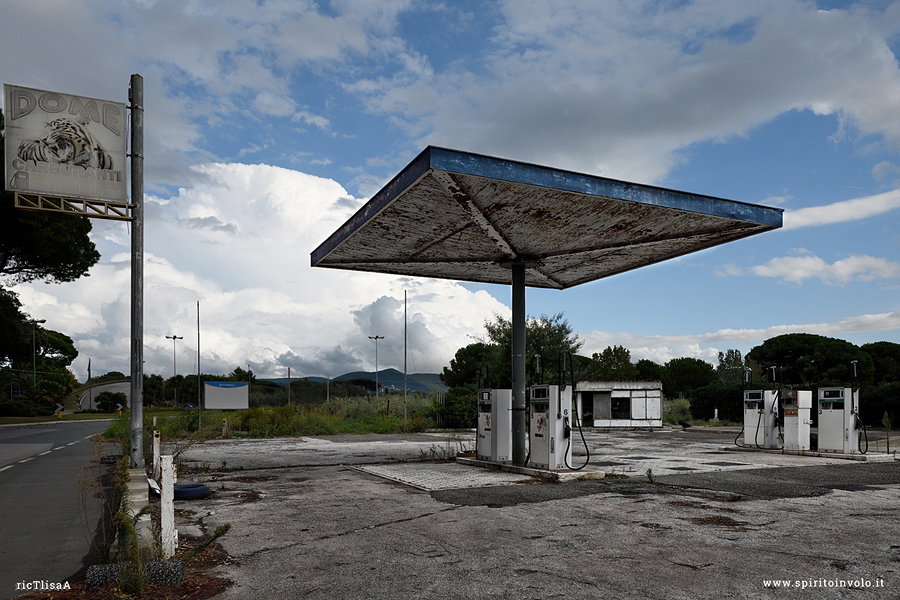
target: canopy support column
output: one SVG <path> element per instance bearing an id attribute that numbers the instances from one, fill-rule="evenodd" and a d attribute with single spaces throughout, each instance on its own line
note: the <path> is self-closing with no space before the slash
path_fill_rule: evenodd
<path id="1" fill-rule="evenodd" d="M 512 276 L 512 349 L 511 355 L 512 391 L 512 463 L 518 465 L 524 465 L 526 457 L 526 396 L 525 392 L 526 350 L 526 319 L 525 296 L 526 262 L 513 262 L 511 266 Z"/>

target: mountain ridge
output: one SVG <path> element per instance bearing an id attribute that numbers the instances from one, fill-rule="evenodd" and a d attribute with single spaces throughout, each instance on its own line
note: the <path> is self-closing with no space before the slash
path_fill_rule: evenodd
<path id="1" fill-rule="evenodd" d="M 440 384 L 440 375 L 436 373 L 408 373 L 407 378 L 407 391 L 427 393 L 438 391 Z M 391 388 L 399 391 L 403 390 L 404 377 L 403 373 L 393 368 L 378 370 L 378 383 L 383 388 Z M 345 381 L 355 379 L 368 379 L 375 381 L 375 372 L 354 371 L 332 378 L 331 381 Z M 313 376 L 290 377 L 291 382 L 304 379 L 324 383 L 329 380 L 325 377 Z M 270 378 L 260 379 L 286 386 L 289 378 Z"/>

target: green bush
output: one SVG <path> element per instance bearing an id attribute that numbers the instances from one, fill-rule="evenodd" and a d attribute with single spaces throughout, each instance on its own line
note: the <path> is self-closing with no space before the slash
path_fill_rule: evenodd
<path id="1" fill-rule="evenodd" d="M 128 399 L 127 395 L 121 392 L 110 392 L 106 391 L 97 395 L 95 399 L 97 409 L 103 412 L 109 412 L 117 410 L 117 406 L 128 407 Z"/>
<path id="2" fill-rule="evenodd" d="M 718 409 L 718 416 L 720 420 L 743 422 L 743 388 L 741 384 L 731 385 L 715 382 L 692 391 L 690 404 L 692 416 L 696 419 L 709 420 L 714 418 L 716 409 Z"/>
<path id="3" fill-rule="evenodd" d="M 894 423 L 900 422 L 900 382 L 893 382 L 874 388 L 866 388 L 860 392 L 860 408 L 861 418 L 867 427 L 878 427 L 886 413 Z"/>
<path id="4" fill-rule="evenodd" d="M 692 418 L 691 411 L 691 404 L 689 399 L 685 398 L 677 398 L 675 399 L 665 399 L 663 403 L 663 422 L 667 424 L 677 424 L 680 420 L 688 421 Z"/>
<path id="5" fill-rule="evenodd" d="M 239 411 L 236 419 L 235 426 L 242 431 L 252 432 L 266 429 L 269 422 L 269 413 L 264 407 L 254 407 L 245 410 Z"/>
<path id="6" fill-rule="evenodd" d="M 54 414 L 54 407 L 46 404 L 26 401 L 10 401 L 8 402 L 0 402 L 0 417 L 23 417 L 46 416 Z"/>
<path id="7" fill-rule="evenodd" d="M 449 428 L 472 428 L 476 427 L 477 414 L 476 409 L 476 392 L 454 387 L 445 397 L 443 404 L 435 403 L 434 410 L 441 419 L 441 426 Z"/>
<path id="8" fill-rule="evenodd" d="M 329 435 L 348 431 L 347 425 L 344 421 L 346 416 L 342 413 L 335 413 L 323 405 L 301 406 L 296 423 L 296 435 Z"/>

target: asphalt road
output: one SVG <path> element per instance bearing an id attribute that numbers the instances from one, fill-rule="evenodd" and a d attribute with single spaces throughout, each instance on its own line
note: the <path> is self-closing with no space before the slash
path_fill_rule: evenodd
<path id="1" fill-rule="evenodd" d="M 25 592 L 16 589 L 16 583 L 35 581 L 62 583 L 73 578 L 83 567 L 99 516 L 100 499 L 94 497 L 94 489 L 88 489 L 82 502 L 78 481 L 84 469 L 93 463 L 94 467 L 84 473 L 98 472 L 98 454 L 89 438 L 110 425 L 103 421 L 87 421 L 0 427 L 0 548 L 0 597 L 9 598 Z M 86 530 L 81 516 L 86 508 L 89 524 Z"/>

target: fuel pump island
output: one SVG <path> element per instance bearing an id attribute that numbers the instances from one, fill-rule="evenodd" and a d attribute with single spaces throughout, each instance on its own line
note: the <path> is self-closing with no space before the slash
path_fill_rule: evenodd
<path id="1" fill-rule="evenodd" d="M 643 185 L 466 152 L 429 146 L 311 253 L 311 266 L 498 284 L 512 284 L 512 297 L 510 433 L 513 465 L 524 465 L 528 456 L 526 421 L 525 291 L 527 286 L 561 290 L 782 227 L 784 212 L 780 209 Z M 560 455 L 559 427 L 571 427 L 571 388 L 565 398 L 550 387 L 541 389 L 533 400 L 532 415 L 545 414 L 548 436 L 533 439 L 536 464 L 559 467 L 568 461 Z M 491 448 L 497 443 L 497 458 L 505 454 L 505 439 L 497 438 L 500 397 L 492 391 L 480 414 L 491 414 Z"/>
<path id="2" fill-rule="evenodd" d="M 745 449 L 780 450 L 790 453 L 827 453 L 853 455 L 866 453 L 868 449 L 867 433 L 859 417 L 859 389 L 855 387 L 823 387 L 817 389 L 817 402 L 818 422 L 816 442 L 812 443 L 812 390 L 745 390 L 743 394 L 743 426 L 741 434 L 735 440 L 735 444 Z M 856 364 L 853 360 L 853 380 L 856 380 Z"/>

